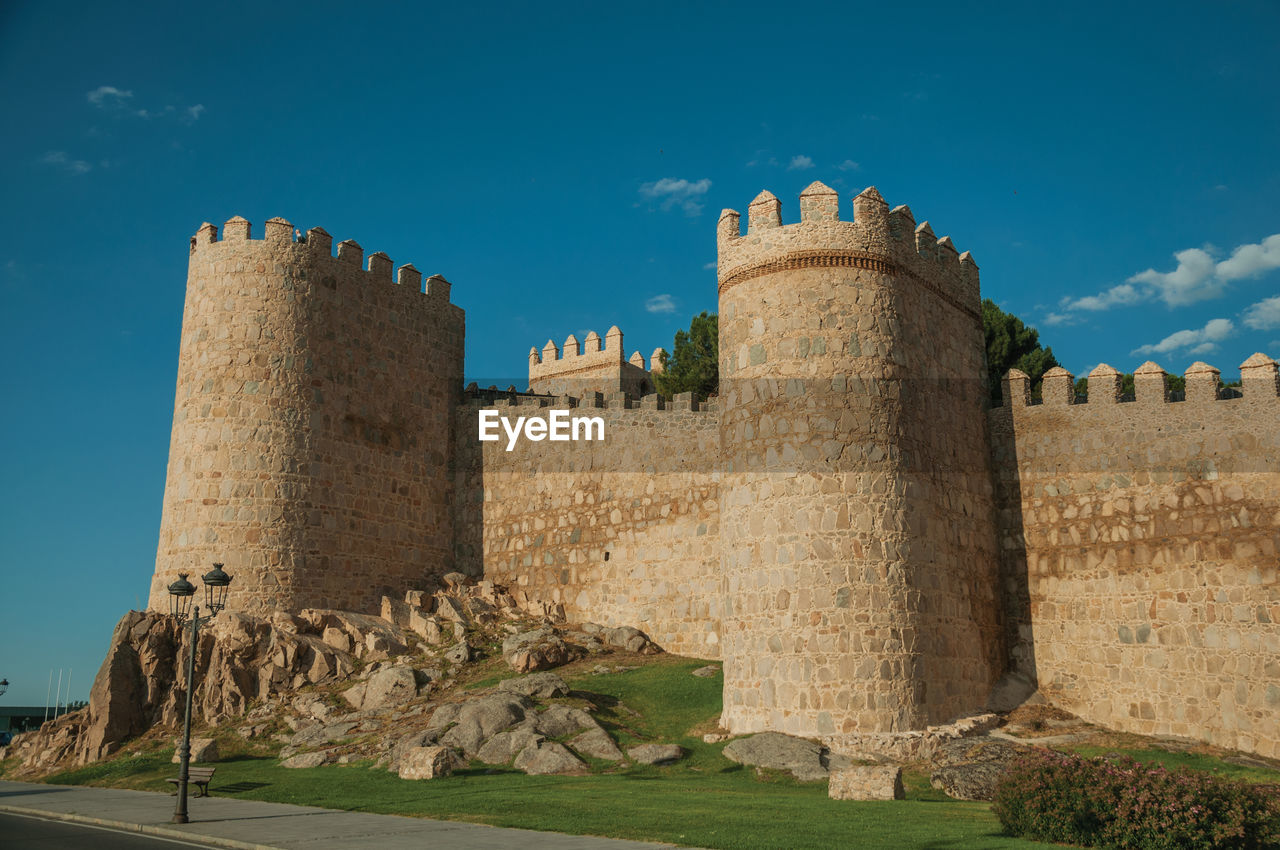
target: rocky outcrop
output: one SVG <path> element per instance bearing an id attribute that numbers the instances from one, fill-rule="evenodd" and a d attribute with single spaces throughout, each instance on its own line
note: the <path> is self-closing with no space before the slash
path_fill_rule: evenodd
<path id="1" fill-rule="evenodd" d="M 402 599 L 383 598 L 381 616 L 325 609 L 269 612 L 262 617 L 224 611 L 201 627 L 195 652 L 194 725 L 222 722 L 246 739 L 259 740 L 270 734 L 285 745 L 279 755 L 289 766 L 309 766 L 369 755 L 398 771 L 413 748 L 444 746 L 491 763 L 509 764 L 518 758 L 538 772 L 581 769 L 577 754 L 616 761 L 623 756 L 608 733 L 582 708 L 544 701 L 570 696 L 566 681 L 551 673 L 521 676 L 464 702 L 435 706 L 420 704 L 441 682 L 478 657 L 505 631 L 502 651 L 509 666 L 522 673 L 560 665 L 584 654 L 583 643 L 604 652 L 606 644 L 641 653 L 659 650 L 636 629 L 588 626 L 591 636 L 575 635 L 572 644 L 550 623 L 564 613 L 540 608 L 523 594 L 511 595 L 498 585 L 453 573 L 438 592 L 408 591 Z M 117 751 L 125 742 L 157 727 L 178 729 L 182 721 L 191 631 L 166 614 L 132 611 L 118 623 L 86 708 L 46 723 L 38 732 L 17 736 L 7 751 L 23 761 L 15 776 L 37 776 L 55 769 L 93 762 Z M 432 709 L 425 727 L 410 721 L 393 742 L 369 744 L 387 725 L 393 712 L 397 723 Z M 531 605 L 543 619 L 541 628 L 530 628 Z M 426 652 L 426 669 L 415 666 L 411 653 Z M 320 693 L 299 690 L 311 685 L 339 685 Z M 292 734 L 278 732 L 280 721 L 292 728 Z M 573 738 L 573 750 L 555 743 Z"/>
<path id="2" fill-rule="evenodd" d="M 356 656 L 368 657 L 403 644 L 392 625 L 377 619 L 341 612 L 310 611 L 296 617 L 278 611 L 263 619 L 225 611 L 201 628 L 196 649 L 196 689 L 193 700 L 193 721 L 210 722 L 243 714 L 252 701 L 281 696 L 303 686 L 341 679 L 353 672 Z M 164 613 L 132 611 L 117 624 L 103 664 L 92 684 L 88 706 L 22 737 L 13 753 L 22 756 L 24 774 L 37 773 L 58 764 L 88 764 L 117 751 L 122 743 L 156 726 L 178 728 L 185 706 L 186 665 L 191 630 Z M 351 653 L 335 647 L 342 637 L 353 648 Z"/>

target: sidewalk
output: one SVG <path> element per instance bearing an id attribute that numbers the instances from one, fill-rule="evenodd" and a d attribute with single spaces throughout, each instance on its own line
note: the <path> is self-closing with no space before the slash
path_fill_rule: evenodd
<path id="1" fill-rule="evenodd" d="M 387 815 L 380 815 L 215 797 L 190 799 L 191 824 L 170 824 L 175 799 L 163 793 L 0 781 L 0 811 L 35 815 L 175 838 L 184 838 L 238 850 L 341 850 L 367 845 L 392 850 L 437 846 L 467 850 L 501 850 L 518 847 L 533 850 L 652 850 L 675 845 L 618 840 Z"/>

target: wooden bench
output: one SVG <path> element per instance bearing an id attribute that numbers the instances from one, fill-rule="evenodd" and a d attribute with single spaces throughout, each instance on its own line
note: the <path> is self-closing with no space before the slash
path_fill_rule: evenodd
<path id="1" fill-rule="evenodd" d="M 217 768 L 209 767 L 189 767 L 188 772 L 188 785 L 195 785 L 200 792 L 195 796 L 208 796 L 208 786 Z M 171 778 L 165 781 L 180 787 L 181 778 Z M 176 788 L 171 797 L 178 793 Z"/>

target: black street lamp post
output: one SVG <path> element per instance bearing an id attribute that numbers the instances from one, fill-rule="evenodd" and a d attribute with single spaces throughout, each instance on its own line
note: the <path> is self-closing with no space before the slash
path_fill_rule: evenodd
<path id="1" fill-rule="evenodd" d="M 173 823 L 188 823 L 188 785 L 191 748 L 190 741 L 197 640 L 199 626 L 215 617 L 224 607 L 231 577 L 222 570 L 222 564 L 214 563 L 214 569 L 201 578 L 206 590 L 206 606 L 210 613 L 202 619 L 199 605 L 193 605 L 196 587 L 186 579 L 189 574 L 180 573 L 178 580 L 169 585 L 168 590 L 171 597 L 171 612 L 179 623 L 190 622 L 190 651 L 186 680 L 186 700 L 183 737 L 180 750 L 180 762 L 177 805 L 172 819 Z"/>

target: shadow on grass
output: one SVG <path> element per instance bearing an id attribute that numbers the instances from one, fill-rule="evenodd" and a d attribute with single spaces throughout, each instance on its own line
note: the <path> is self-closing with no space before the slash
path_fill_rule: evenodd
<path id="1" fill-rule="evenodd" d="M 236 794 L 251 791 L 270 786 L 273 783 L 261 782 L 238 782 L 219 786 L 212 790 L 221 793 L 225 793 Z"/>
<path id="2" fill-rule="evenodd" d="M 619 697 L 589 691 L 577 690 L 571 690 L 568 695 L 571 698 L 586 700 L 596 706 L 604 708 L 615 708 L 620 701 Z"/>
<path id="3" fill-rule="evenodd" d="M 523 776 L 527 775 L 523 771 L 508 767 L 504 767 L 484 766 L 486 767 L 464 768 L 453 771 L 453 775 L 468 777 L 480 777 L 500 775 L 516 775 Z"/>

